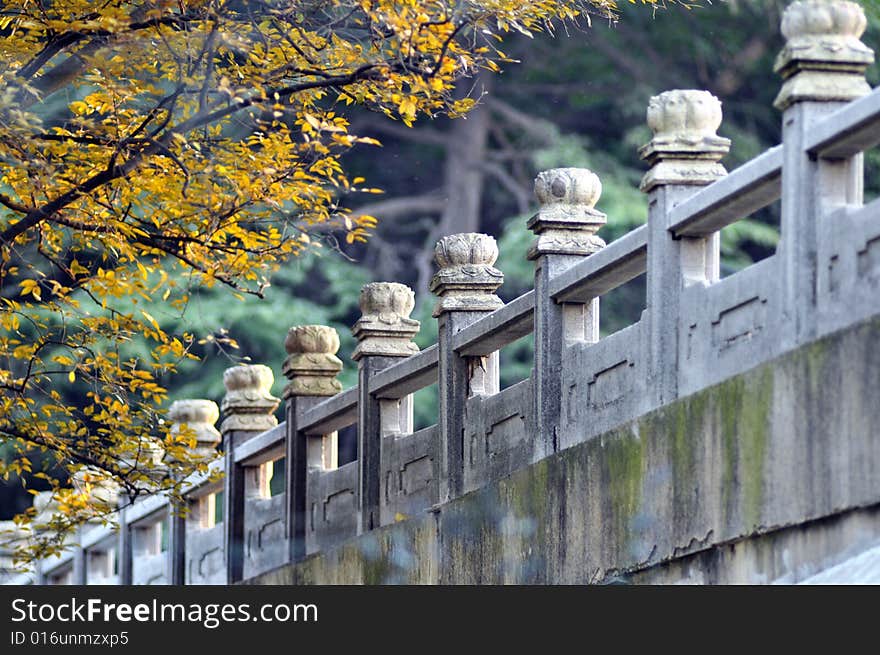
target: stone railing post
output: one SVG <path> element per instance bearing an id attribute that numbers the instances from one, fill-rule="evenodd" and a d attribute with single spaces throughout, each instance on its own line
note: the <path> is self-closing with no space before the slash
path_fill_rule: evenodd
<path id="1" fill-rule="evenodd" d="M 50 530 L 50 524 L 53 515 L 59 511 L 59 503 L 54 497 L 54 491 L 40 491 L 33 496 L 32 505 L 35 511 L 30 526 L 31 533 L 35 539 L 39 539 L 42 533 Z M 51 566 L 45 566 L 46 562 L 43 558 L 35 562 L 35 584 L 42 586 L 49 584 L 51 580 L 47 571 Z"/>
<path id="2" fill-rule="evenodd" d="M 200 457 L 210 457 L 217 454 L 216 447 L 221 441 L 221 435 L 215 427 L 219 414 L 219 409 L 213 401 L 201 399 L 174 400 L 168 411 L 168 416 L 172 423 L 169 433 L 174 437 L 179 435 L 186 429 L 194 433 L 196 444 L 194 454 Z M 185 585 L 186 513 L 186 505 L 175 500 L 170 506 L 168 517 L 169 532 L 168 547 L 168 567 L 167 580 L 170 585 Z"/>
<path id="3" fill-rule="evenodd" d="M 117 536 L 118 580 L 118 585 L 131 585 L 133 578 L 133 548 L 131 527 L 127 519 L 127 498 L 120 498 L 119 504 L 118 517 L 119 524 Z"/>
<path id="4" fill-rule="evenodd" d="M 579 261 L 604 247 L 604 241 L 595 234 L 606 221 L 605 215 L 593 208 L 601 195 L 601 184 L 598 177 L 587 169 L 561 168 L 540 173 L 535 181 L 535 193 L 540 205 L 539 212 L 528 221 L 528 228 L 538 236 L 527 254 L 535 263 L 535 316 L 534 413 L 538 430 L 533 457 L 536 461 L 558 450 L 562 392 L 560 374 L 566 345 L 573 342 L 596 342 L 599 337 L 599 298 L 594 299 L 589 303 L 556 303 L 550 295 L 549 280 Z"/>
<path id="5" fill-rule="evenodd" d="M 83 531 L 83 526 L 78 526 L 73 532 L 71 545 L 73 549 L 71 585 L 87 585 L 87 577 L 85 551 L 82 547 L 81 542 Z"/>
<path id="6" fill-rule="evenodd" d="M 380 400 L 373 398 L 369 391 L 370 379 L 378 372 L 419 351 L 413 340 L 421 325 L 409 317 L 414 307 L 414 292 L 408 287 L 400 283 L 379 282 L 365 285 L 361 291 L 359 303 L 362 315 L 351 329 L 358 343 L 351 358 L 358 363 L 359 379 L 358 428 L 358 528 L 361 533 L 379 527 L 381 456 L 381 440 L 387 435 L 411 433 L 413 428 L 413 408 L 411 396 L 392 400 Z"/>
<path id="7" fill-rule="evenodd" d="M 730 141 L 715 134 L 722 121 L 721 102 L 707 91 L 693 90 L 672 90 L 652 98 L 647 111 L 647 120 L 654 138 L 639 151 L 651 168 L 642 180 L 641 189 L 649 199 L 647 286 L 648 338 L 648 384 L 652 397 L 645 400 L 656 406 L 669 402 L 677 396 L 678 384 L 679 322 L 681 311 L 681 295 L 684 288 L 694 284 L 711 284 L 719 279 L 720 242 L 718 233 L 703 237 L 675 239 L 667 227 L 667 219 L 672 209 L 701 188 L 726 175 L 726 169 L 718 162 L 729 151 Z"/>
<path id="8" fill-rule="evenodd" d="M 118 499 L 118 514 L 119 520 L 117 554 L 118 560 L 118 581 L 120 585 L 133 585 L 133 561 L 136 550 L 140 547 L 142 540 L 128 519 L 130 501 L 128 497 L 123 496 Z M 145 437 L 141 437 L 136 448 L 126 459 L 124 465 L 134 471 L 145 464 L 154 470 L 161 470 L 162 465 L 165 454 L 163 447 L 156 441 Z M 157 485 L 153 480 L 146 480 L 138 483 L 152 489 Z"/>
<path id="9" fill-rule="evenodd" d="M 222 419 L 221 428 L 225 452 L 230 453 L 241 444 L 253 437 L 274 428 L 278 423 L 274 413 L 281 401 L 270 393 L 274 379 L 274 375 L 269 367 L 262 365 L 249 365 L 230 368 L 224 372 L 224 383 L 226 393 L 221 404 Z M 245 472 L 245 482 L 246 490 L 261 495 L 268 492 L 270 477 L 268 466 L 248 467 Z"/>
<path id="10" fill-rule="evenodd" d="M 249 488 L 261 485 L 265 472 L 265 467 L 254 467 L 252 471 L 235 463 L 235 449 L 244 442 L 276 426 L 278 421 L 273 414 L 281 401 L 270 393 L 275 378 L 270 368 L 263 365 L 248 365 L 229 368 L 224 373 L 223 379 L 226 392 L 221 404 L 223 418 L 220 428 L 225 459 L 224 498 L 224 549 L 227 566 L 227 582 L 231 583 L 240 580 L 243 574 L 245 529 L 244 522 L 245 502 Z M 199 509 L 200 516 L 211 511 L 210 504 L 200 500 Z"/>
<path id="11" fill-rule="evenodd" d="M 223 438 L 215 426 L 219 418 L 219 409 L 214 401 L 200 399 L 175 400 L 169 408 L 168 417 L 171 422 L 170 434 L 173 438 L 190 433 L 196 438 L 195 447 L 191 450 L 196 457 L 209 458 L 217 455 L 217 447 Z M 171 457 L 166 453 L 165 458 Z"/>
<path id="12" fill-rule="evenodd" d="M 289 382 L 284 391 L 286 422 L 286 477 L 285 526 L 289 560 L 296 561 L 305 556 L 307 475 L 310 467 L 331 469 L 337 467 L 337 433 L 314 437 L 302 433 L 298 427 L 304 412 L 326 398 L 342 391 L 342 385 L 335 377 L 343 368 L 342 362 L 336 355 L 340 345 L 338 333 L 331 327 L 316 325 L 291 327 L 285 340 L 285 348 L 288 356 L 282 369 Z"/>
<path id="13" fill-rule="evenodd" d="M 478 394 L 491 395 L 499 391 L 499 363 L 497 351 L 488 357 L 466 357 L 458 355 L 453 348 L 453 338 L 462 329 L 504 305 L 495 292 L 503 281 L 503 274 L 493 266 L 499 254 L 495 239 L 487 235 L 475 233 L 465 233 L 443 237 L 435 247 L 435 259 L 439 269 L 431 283 L 431 292 L 440 297 L 432 315 L 438 319 L 439 455 L 437 500 L 441 503 L 461 495 L 463 487 L 463 467 L 465 416 L 466 401 L 469 396 Z"/>
<path id="14" fill-rule="evenodd" d="M 873 52 L 859 40 L 867 25 L 864 9 L 855 2 L 839 0 L 805 0 L 792 3 L 784 12 L 781 29 L 788 42 L 777 58 L 775 69 L 785 81 L 774 105 L 783 112 L 783 148 L 781 240 L 778 249 L 782 267 L 783 298 L 782 323 L 787 329 L 786 345 L 791 346 L 813 336 L 816 330 L 817 281 L 822 272 L 817 260 L 821 215 L 840 205 L 861 205 L 863 200 L 863 158 L 861 154 L 842 160 L 814 159 L 804 151 L 804 142 L 812 126 L 850 101 L 870 93 L 870 88 L 865 78 L 865 71 L 874 59 Z"/>
<path id="15" fill-rule="evenodd" d="M 100 514 L 111 511 L 118 506 L 118 484 L 99 471 L 89 467 L 85 467 L 73 473 L 71 481 L 73 487 L 78 493 L 88 496 L 88 505 Z M 76 542 L 73 563 L 73 583 L 79 585 L 88 584 L 89 568 L 89 562 L 88 557 L 81 544 L 85 526 L 80 526 L 76 533 Z M 90 524 L 100 523 L 100 516 L 88 520 Z"/>

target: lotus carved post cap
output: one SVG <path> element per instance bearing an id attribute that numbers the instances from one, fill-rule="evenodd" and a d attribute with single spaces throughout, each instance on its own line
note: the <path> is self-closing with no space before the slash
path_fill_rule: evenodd
<path id="1" fill-rule="evenodd" d="M 864 10 L 858 3 L 845 0 L 800 0 L 789 5 L 783 15 L 781 30 L 787 41 L 783 50 L 777 58 L 774 69 L 785 81 L 774 105 L 782 111 L 798 101 L 848 101 L 870 93 L 870 88 L 864 76 L 865 71 L 874 61 L 874 52 L 859 40 L 867 26 Z"/>
<path id="2" fill-rule="evenodd" d="M 85 495 L 89 498 L 89 505 L 104 510 L 110 510 L 116 507 L 120 488 L 118 483 L 99 470 L 91 467 L 82 467 L 71 476 L 72 487 L 78 492 Z"/>
<path id="3" fill-rule="evenodd" d="M 439 240 L 435 248 L 435 260 L 439 268 L 431 281 L 430 290 L 441 298 L 434 309 L 433 316 L 438 318 L 443 312 L 456 311 L 494 311 L 504 304 L 494 293 L 503 282 L 503 274 L 493 266 L 498 256 L 498 248 L 494 238 L 485 234 L 473 233 L 463 233 L 444 237 Z"/>
<path id="4" fill-rule="evenodd" d="M 727 170 L 718 162 L 730 151 L 730 140 L 715 134 L 722 121 L 721 102 L 706 90 L 671 90 L 651 98 L 647 112 L 647 122 L 653 133 L 653 139 L 639 150 L 640 157 L 648 162 L 651 168 L 642 180 L 641 190 L 645 192 L 662 185 L 706 185 L 725 175 Z"/>
<path id="5" fill-rule="evenodd" d="M 275 378 L 269 366 L 259 364 L 233 367 L 225 370 L 223 378 L 226 394 L 221 404 L 221 410 L 224 418 L 220 430 L 222 434 L 234 431 L 262 432 L 277 426 L 277 420 L 273 414 L 280 403 L 280 399 L 273 396 L 270 391 Z"/>
<path id="6" fill-rule="evenodd" d="M 161 472 L 155 469 L 162 465 L 165 454 L 164 448 L 159 441 L 145 436 L 139 436 L 132 447 L 123 458 L 124 465 L 133 471 L 144 471 L 151 476 L 160 476 Z"/>
<path id="7" fill-rule="evenodd" d="M 597 175 L 587 169 L 577 168 L 558 168 L 542 172 L 537 176 L 534 186 L 535 194 L 542 207 L 529 221 L 527 227 L 538 236 L 527 255 L 529 259 L 535 259 L 544 254 L 589 255 L 605 247 L 605 242 L 595 234 L 606 222 L 606 215 L 594 208 L 602 193 L 602 185 Z"/>
<path id="8" fill-rule="evenodd" d="M 405 285 L 391 282 L 378 282 L 364 285 L 361 290 L 359 302 L 362 316 L 352 328 L 352 333 L 359 342 L 351 358 L 358 362 L 362 357 L 372 355 L 399 357 L 409 356 L 420 351 L 412 339 L 419 332 L 420 322 L 409 317 L 415 305 L 415 299 L 413 291 Z"/>
<path id="9" fill-rule="evenodd" d="M 60 512 L 60 504 L 53 491 L 50 490 L 46 491 L 41 491 L 35 494 L 32 501 L 32 505 L 35 511 L 30 525 L 33 532 L 38 533 L 49 529 L 53 518 Z"/>
<path id="10" fill-rule="evenodd" d="M 288 354 L 282 369 L 283 373 L 290 381 L 284 392 L 284 397 L 299 396 L 331 396 L 342 391 L 341 383 L 334 378 L 343 368 L 342 362 L 335 354 L 340 346 L 339 336 L 334 328 L 320 325 L 293 326 L 288 332 L 285 342 L 285 348 Z"/>
<path id="11" fill-rule="evenodd" d="M 168 417 L 172 422 L 170 433 L 172 437 L 182 436 L 187 430 L 194 434 L 196 440 L 195 453 L 201 456 L 210 456 L 216 454 L 216 446 L 221 440 L 221 435 L 214 426 L 219 418 L 219 408 L 213 401 L 202 399 L 187 399 L 174 401 L 168 410 Z M 166 459 L 174 459 L 170 455 L 166 453 Z"/>
<path id="12" fill-rule="evenodd" d="M 32 501 L 32 504 L 38 515 L 45 513 L 53 513 L 57 511 L 59 506 L 59 503 L 53 491 L 49 490 L 50 491 L 41 491 L 35 494 Z"/>

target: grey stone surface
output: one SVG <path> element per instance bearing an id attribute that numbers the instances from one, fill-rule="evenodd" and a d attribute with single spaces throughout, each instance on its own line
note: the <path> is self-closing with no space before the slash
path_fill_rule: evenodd
<path id="1" fill-rule="evenodd" d="M 352 462 L 336 469 L 330 470 L 312 469 L 308 478 L 307 506 L 306 547 L 307 554 L 335 546 L 358 533 L 357 489 L 358 485 L 357 470 L 357 462 Z"/>
<path id="2" fill-rule="evenodd" d="M 351 358 L 356 361 L 366 356 L 401 356 L 406 357 L 417 353 L 419 349 L 412 340 L 419 332 L 420 322 L 410 318 L 415 302 L 413 291 L 405 285 L 391 282 L 377 282 L 365 285 L 361 290 L 359 302 L 362 315 L 352 328 L 352 333 L 359 342 Z"/>
<path id="3" fill-rule="evenodd" d="M 132 584 L 137 585 L 157 585 L 168 584 L 167 572 L 167 559 L 166 554 L 161 552 L 154 554 L 145 554 L 135 557 L 134 560 Z"/>
<path id="4" fill-rule="evenodd" d="M 851 576 L 852 564 L 860 565 L 870 558 L 880 540 L 880 506 L 852 510 L 820 520 L 781 528 L 774 531 L 704 549 L 694 554 L 653 566 L 628 575 L 619 576 L 615 581 L 633 584 L 809 584 L 815 579 L 831 584 L 850 584 L 856 582 Z"/>
<path id="5" fill-rule="evenodd" d="M 286 415 L 285 428 L 285 477 L 284 524 L 288 561 L 296 561 L 302 558 L 306 552 L 307 508 L 307 482 L 310 468 L 313 464 L 322 468 L 326 465 L 335 467 L 338 463 L 338 441 L 336 432 L 309 434 L 303 429 L 304 417 L 309 410 L 321 403 L 321 397 L 293 396 L 287 398 L 285 410 Z M 341 394 L 332 398 L 338 398 L 346 394 Z"/>
<path id="6" fill-rule="evenodd" d="M 875 585 L 880 584 L 880 544 L 865 552 L 855 556 L 839 564 L 835 565 L 799 582 L 804 585 L 855 584 L 866 584 Z"/>
<path id="7" fill-rule="evenodd" d="M 481 487 L 487 483 L 505 476 L 531 462 L 538 442 L 532 398 L 533 381 L 529 379 L 520 382 L 496 394 L 485 396 L 478 395 L 468 398 L 465 409 L 464 456 L 463 492 L 467 493 Z"/>
<path id="8" fill-rule="evenodd" d="M 271 460 L 283 453 L 285 436 L 288 429 L 284 422 L 263 432 L 257 433 L 249 431 L 240 432 L 236 431 L 227 433 L 234 437 L 234 458 L 236 462 L 248 466 Z"/>
<path id="9" fill-rule="evenodd" d="M 420 326 L 419 322 L 409 318 L 415 302 L 413 290 L 403 284 L 380 282 L 365 285 L 361 290 L 360 303 L 362 315 L 351 331 L 359 342 L 352 356 L 358 363 L 358 387 L 359 391 L 357 428 L 358 432 L 358 490 L 357 494 L 358 526 L 361 532 L 372 530 L 381 524 L 380 510 L 382 503 L 382 450 L 385 439 L 400 434 L 410 434 L 413 430 L 413 398 L 408 395 L 392 398 L 379 398 L 371 391 L 372 381 L 377 374 L 397 363 L 400 358 L 407 358 L 418 353 L 419 349 L 412 340 L 417 334 Z"/>
<path id="10" fill-rule="evenodd" d="M 210 528 L 201 528 L 190 526 L 186 534 L 187 555 L 185 584 L 221 585 L 226 583 L 226 563 L 224 547 L 224 526 L 221 522 Z"/>
<path id="11" fill-rule="evenodd" d="M 682 315 L 678 327 L 678 395 L 687 395 L 765 362 L 781 352 L 785 326 L 777 319 L 781 313 L 781 301 L 778 285 L 779 259 L 773 256 L 743 270 L 712 285 L 694 285 L 685 289 L 681 298 Z"/>
<path id="12" fill-rule="evenodd" d="M 44 584 L 51 585 L 69 585 L 78 584 L 74 577 L 74 571 L 73 564 L 72 563 L 59 567 L 44 576 L 45 581 Z"/>
<path id="13" fill-rule="evenodd" d="M 559 439 L 559 449 L 567 448 L 637 417 L 649 407 L 650 396 L 645 388 L 648 365 L 646 359 L 647 348 L 644 322 L 640 321 L 594 344 L 572 344 L 566 348 L 561 373 L 562 406 Z"/>
<path id="14" fill-rule="evenodd" d="M 817 333 L 821 335 L 841 328 L 855 321 L 872 315 L 876 310 L 877 299 L 880 291 L 880 222 L 876 219 L 880 212 L 880 202 L 875 201 L 864 207 L 844 207 L 828 216 L 820 225 L 817 259 L 817 307 L 816 311 Z"/>
<path id="15" fill-rule="evenodd" d="M 131 584 L 169 584 L 168 574 L 169 572 L 167 552 L 162 547 L 164 525 L 166 518 L 167 511 L 161 510 L 130 526 L 131 540 Z"/>
<path id="16" fill-rule="evenodd" d="M 781 29 L 787 40 L 785 48 L 777 58 L 775 69 L 785 81 L 775 102 L 777 108 L 785 110 L 796 103 L 820 101 L 827 102 L 852 100 L 867 94 L 870 90 L 863 73 L 874 60 L 874 52 L 859 40 L 866 28 L 867 22 L 864 11 L 858 3 L 849 1 L 803 0 L 791 4 L 784 12 Z"/>
<path id="17" fill-rule="evenodd" d="M 550 282 L 550 293 L 557 302 L 587 302 L 617 288 L 645 272 L 647 263 L 647 252 L 648 230 L 647 226 L 640 226 L 604 248 L 556 275 Z"/>
<path id="18" fill-rule="evenodd" d="M 488 235 L 476 233 L 465 233 L 447 236 L 440 239 L 435 248 L 435 260 L 439 268 L 431 282 L 431 291 L 440 298 L 435 307 L 434 313 L 435 318 L 447 312 L 488 312 L 500 308 L 504 303 L 494 294 L 503 281 L 503 274 L 493 266 L 498 256 L 497 245 L 494 238 Z"/>
<path id="19" fill-rule="evenodd" d="M 194 454 L 206 458 L 216 456 L 216 447 L 221 441 L 221 434 L 214 426 L 219 418 L 219 408 L 213 401 L 201 399 L 174 400 L 168 411 L 168 417 L 172 424 L 170 431 L 172 436 L 187 435 L 192 434 L 196 440 L 196 445 L 193 450 Z"/>
<path id="20" fill-rule="evenodd" d="M 672 209 L 668 216 L 668 228 L 677 236 L 700 237 L 707 236 L 769 205 L 781 197 L 781 174 L 783 155 L 782 146 L 776 146 L 736 169 L 729 174 L 701 190 Z"/>
<path id="21" fill-rule="evenodd" d="M 678 397 L 679 337 L 679 319 L 687 313 L 682 296 L 688 286 L 713 284 L 719 277 L 720 242 L 718 234 L 676 238 L 668 229 L 668 217 L 675 208 L 693 196 L 700 188 L 724 177 L 727 172 L 718 161 L 729 151 L 730 141 L 715 135 L 722 121 L 721 102 L 709 93 L 696 90 L 674 90 L 652 98 L 647 113 L 647 119 L 653 133 L 653 139 L 639 151 L 651 168 L 642 181 L 641 189 L 648 194 L 649 211 L 648 226 L 648 244 L 645 372 L 648 382 L 645 388 L 654 407 L 667 403 Z"/>
<path id="22" fill-rule="evenodd" d="M 253 497 L 245 500 L 245 531 L 243 577 L 248 578 L 281 565 L 288 561 L 284 527 L 284 495 L 270 497 Z"/>
<path id="23" fill-rule="evenodd" d="M 523 429 L 530 435 L 515 446 L 511 443 L 509 464 L 522 463 L 519 456 L 513 454 L 514 450 L 530 451 L 524 461 L 535 461 L 559 450 L 563 387 L 560 375 L 566 346 L 578 342 L 595 343 L 599 338 L 599 297 L 589 298 L 583 303 L 572 302 L 558 303 L 551 292 L 551 281 L 583 259 L 603 250 L 605 242 L 595 234 L 606 221 L 606 216 L 594 208 L 601 195 L 601 183 L 597 175 L 586 169 L 564 168 L 541 172 L 535 181 L 535 193 L 541 205 L 538 213 L 529 220 L 528 227 L 538 236 L 526 256 L 535 262 L 535 306 L 534 319 L 535 349 L 532 385 L 523 401 L 531 404 L 530 411 L 520 416 Z M 500 453 L 494 453 L 487 440 L 486 453 L 490 460 L 499 458 Z M 491 427 L 494 418 L 487 416 L 487 434 L 495 434 Z M 469 463 L 474 464 L 473 445 Z M 472 484 L 466 484 L 467 489 L 477 488 Z"/>
<path id="24" fill-rule="evenodd" d="M 386 525 L 421 515 L 438 501 L 435 496 L 436 486 L 435 482 L 437 461 L 436 452 L 438 429 L 436 425 L 411 434 L 394 434 L 383 437 L 381 455 L 381 500 L 380 509 L 381 525 Z"/>
<path id="25" fill-rule="evenodd" d="M 393 399 L 402 398 L 434 383 L 437 379 L 439 347 L 435 344 L 418 353 L 400 361 L 392 366 L 376 373 L 370 380 L 370 393 L 381 399 Z"/>
<path id="26" fill-rule="evenodd" d="M 836 112 L 833 117 L 819 122 L 810 130 L 804 145 L 812 155 L 835 159 L 844 159 L 870 149 L 880 144 L 880 116 L 877 111 L 877 106 L 880 101 L 880 90 L 874 90 L 867 96 L 849 103 Z"/>
<path id="27" fill-rule="evenodd" d="M 532 332 L 534 323 L 535 291 L 529 291 L 509 303 L 459 331 L 453 342 L 455 350 L 461 355 L 470 356 L 487 356 L 503 347 Z"/>
<path id="28" fill-rule="evenodd" d="M 587 256 L 601 249 L 606 243 L 595 234 L 606 222 L 606 215 L 594 208 L 601 194 L 602 186 L 598 177 L 590 170 L 578 168 L 558 168 L 540 172 L 534 183 L 535 194 L 541 206 L 538 212 L 529 221 L 527 226 L 537 237 L 527 255 L 529 259 L 535 260 L 542 256 L 554 254 L 560 255 Z"/>
<path id="29" fill-rule="evenodd" d="M 332 396 L 342 391 L 341 383 L 336 379 L 336 375 L 342 370 L 343 364 L 335 354 L 339 348 L 339 336 L 332 327 L 319 325 L 291 326 L 285 341 L 285 348 L 288 354 L 282 369 L 285 376 L 290 381 L 284 392 L 284 398 L 294 395 L 311 396 Z"/>
<path id="30" fill-rule="evenodd" d="M 443 237 L 435 248 L 435 259 L 439 269 L 431 282 L 431 291 L 440 297 L 433 312 L 438 319 L 438 378 L 439 406 L 436 489 L 432 494 L 440 503 L 459 496 L 463 491 L 465 414 L 463 410 L 467 398 L 476 395 L 491 395 L 498 392 L 500 375 L 498 352 L 476 357 L 463 356 L 455 350 L 457 333 L 504 305 L 495 293 L 503 281 L 503 274 L 493 267 L 498 255 L 497 245 L 492 237 L 483 234 L 467 233 Z"/>
<path id="31" fill-rule="evenodd" d="M 94 536 L 87 533 L 82 537 L 85 572 L 84 584 L 97 585 L 113 585 L 118 584 L 118 576 L 116 572 L 118 563 L 118 537 L 114 532 L 103 526 L 98 526 L 91 529 L 96 533 L 107 535 L 97 541 Z"/>
<path id="32" fill-rule="evenodd" d="M 383 356 L 363 356 L 358 363 L 360 399 L 358 405 L 358 448 L 356 461 L 358 486 L 356 501 L 358 512 L 358 527 L 360 532 L 372 530 L 380 524 L 381 451 L 384 437 L 388 434 L 406 434 L 412 432 L 413 412 L 411 396 L 395 399 L 378 399 L 369 392 L 370 381 L 379 372 L 393 365 L 398 358 Z"/>
<path id="33" fill-rule="evenodd" d="M 726 171 L 719 161 L 729 151 L 730 141 L 715 134 L 721 123 L 721 102 L 708 92 L 700 90 L 671 90 L 651 98 L 647 113 L 647 122 L 653 133 L 653 139 L 640 149 L 640 156 L 649 162 L 651 168 L 642 180 L 641 189 L 648 194 L 659 186 L 704 186 L 724 176 Z"/>

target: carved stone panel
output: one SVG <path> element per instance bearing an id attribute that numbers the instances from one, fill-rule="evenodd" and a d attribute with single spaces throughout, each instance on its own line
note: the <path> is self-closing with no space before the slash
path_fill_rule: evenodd
<path id="1" fill-rule="evenodd" d="M 466 407 L 467 416 L 464 448 L 464 492 L 477 489 L 530 463 L 532 459 L 535 432 L 532 426 L 532 382 L 529 378 L 491 396 L 474 396 L 468 399 Z"/>
<path id="2" fill-rule="evenodd" d="M 412 434 L 391 436 L 383 438 L 381 454 L 381 475 L 380 518 L 381 524 L 385 525 L 419 515 L 436 503 L 435 492 L 436 486 L 432 484 L 436 474 L 436 464 L 435 449 L 437 441 L 437 426 L 433 426 Z"/>
<path id="3" fill-rule="evenodd" d="M 695 285 L 687 289 L 682 298 L 682 309 L 679 336 L 679 393 L 683 396 L 735 374 L 742 372 L 771 357 L 782 347 L 781 321 L 776 318 L 778 310 L 778 267 L 780 261 L 774 255 L 710 286 Z"/>
<path id="4" fill-rule="evenodd" d="M 137 585 L 161 585 L 168 584 L 167 573 L 168 566 L 166 552 L 161 552 L 156 554 L 144 555 L 133 557 L 133 563 L 132 584 Z"/>
<path id="5" fill-rule="evenodd" d="M 226 568 L 224 546 L 224 524 L 220 523 L 210 528 L 202 529 L 194 526 L 187 530 L 186 537 L 186 557 L 185 584 L 226 584 Z"/>
<path id="6" fill-rule="evenodd" d="M 355 461 L 333 470 L 310 469 L 307 484 L 307 510 L 306 545 L 307 553 L 311 553 L 338 545 L 347 539 L 357 534 L 357 506 L 356 502 L 357 484 L 357 462 Z"/>
<path id="7" fill-rule="evenodd" d="M 558 449 L 568 448 L 636 416 L 645 400 L 644 387 L 645 382 L 643 333 L 642 324 L 636 323 L 593 344 L 579 343 L 569 345 L 563 358 L 562 383 L 563 397 Z"/>
<path id="8" fill-rule="evenodd" d="M 829 217 L 821 226 L 818 257 L 818 334 L 826 334 L 846 326 L 856 320 L 874 315 L 880 310 L 880 201 L 875 201 L 865 207 L 847 208 Z"/>
<path id="9" fill-rule="evenodd" d="M 254 498 L 246 500 L 245 509 L 244 577 L 247 578 L 276 567 L 286 562 L 287 558 L 286 542 L 284 536 L 283 510 L 284 494 L 268 498 Z"/>
<path id="10" fill-rule="evenodd" d="M 730 349 L 739 350 L 754 339 L 759 339 L 767 324 L 767 298 L 756 294 L 751 297 L 724 309 L 719 312 L 716 319 L 711 320 L 711 338 L 712 346 L 719 355 L 725 354 Z"/>

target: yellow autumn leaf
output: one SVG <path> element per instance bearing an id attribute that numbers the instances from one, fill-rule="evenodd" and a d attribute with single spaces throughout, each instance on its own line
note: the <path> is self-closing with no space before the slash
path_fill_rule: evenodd
<path id="1" fill-rule="evenodd" d="M 85 102 L 81 101 L 74 101 L 69 104 L 69 110 L 76 115 L 83 115 L 89 111 L 89 106 Z"/>

